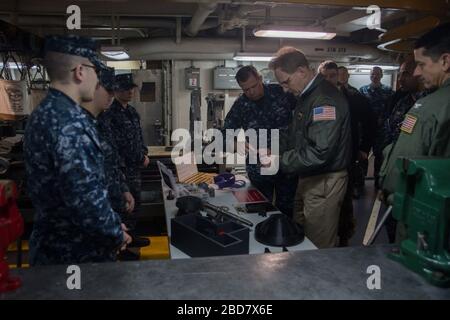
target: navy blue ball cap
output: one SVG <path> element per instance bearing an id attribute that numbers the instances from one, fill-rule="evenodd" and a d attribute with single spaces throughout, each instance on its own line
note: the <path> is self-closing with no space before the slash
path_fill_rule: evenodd
<path id="1" fill-rule="evenodd" d="M 117 90 L 128 90 L 138 86 L 135 84 L 133 80 L 133 75 L 130 73 L 127 73 L 123 74 L 117 74 L 115 78 L 117 86 Z"/>
<path id="2" fill-rule="evenodd" d="M 108 67 L 106 65 L 102 64 L 102 66 L 99 71 L 98 76 L 100 85 L 104 87 L 107 91 L 113 91 L 117 90 L 117 85 L 115 79 L 115 73 L 114 68 Z"/>
<path id="3" fill-rule="evenodd" d="M 93 63 L 98 71 L 101 67 L 102 63 L 98 57 L 97 52 L 97 43 L 91 38 L 83 37 L 75 35 L 52 35 L 46 37 L 45 42 L 44 52 L 46 53 L 49 51 L 78 56 L 87 58 Z"/>

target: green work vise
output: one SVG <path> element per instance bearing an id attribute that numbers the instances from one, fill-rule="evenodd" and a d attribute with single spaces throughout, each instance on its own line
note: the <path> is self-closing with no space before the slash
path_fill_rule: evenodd
<path id="1" fill-rule="evenodd" d="M 450 158 L 415 158 L 413 159 L 398 159 L 396 164 L 400 171 L 400 176 L 394 197 L 393 215 L 399 222 L 399 227 L 406 233 L 401 237 L 406 239 L 401 241 L 399 250 L 391 254 L 390 257 L 423 276 L 434 285 L 442 287 L 450 287 Z"/>

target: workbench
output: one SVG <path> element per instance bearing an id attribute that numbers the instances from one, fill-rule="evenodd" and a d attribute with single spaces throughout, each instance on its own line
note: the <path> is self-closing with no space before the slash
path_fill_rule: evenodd
<path id="1" fill-rule="evenodd" d="M 0 299 L 187 299 L 352 299 L 450 299 L 450 289 L 442 289 L 429 285 L 423 278 L 386 257 L 392 246 L 384 245 L 371 247 L 353 247 L 265 254 L 173 260 L 155 260 L 81 265 L 81 290 L 68 290 L 66 286 L 67 277 L 66 266 L 50 266 L 11 270 L 12 274 L 22 277 L 23 286 L 16 291 L 0 295 Z M 366 282 L 369 276 L 366 269 L 372 265 L 378 265 L 381 271 L 381 289 L 368 290 Z"/>
<path id="2" fill-rule="evenodd" d="M 238 213 L 234 206 L 239 203 L 231 191 L 234 191 L 248 189 L 248 187 L 240 189 L 232 189 L 215 190 L 215 197 L 210 197 L 206 200 L 212 204 L 218 206 L 225 206 L 229 208 L 230 212 L 250 221 L 253 223 L 249 233 L 249 253 L 251 254 L 264 253 L 266 249 L 273 253 L 282 252 L 283 248 L 279 247 L 267 246 L 256 241 L 254 237 L 254 231 L 257 224 L 267 219 L 271 214 L 280 213 L 278 212 L 269 212 L 266 217 L 261 216 L 256 213 L 249 214 L 245 213 Z M 170 240 L 171 226 L 171 220 L 176 216 L 178 209 L 176 206 L 176 199 L 168 200 L 167 197 L 169 189 L 162 179 L 162 186 L 165 212 L 168 235 Z M 295 246 L 287 247 L 287 250 L 292 251 L 307 250 L 318 249 L 309 239 L 305 237 L 304 241 Z M 189 258 L 189 256 L 174 246 L 170 244 L 170 255 L 172 259 Z M 238 177 L 238 179 L 247 179 L 244 177 Z M 250 182 L 247 180 L 247 187 Z"/>

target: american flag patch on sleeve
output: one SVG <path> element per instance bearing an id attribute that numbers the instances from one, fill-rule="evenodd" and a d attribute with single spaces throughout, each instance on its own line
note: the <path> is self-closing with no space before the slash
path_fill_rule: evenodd
<path id="1" fill-rule="evenodd" d="M 400 129 L 404 132 L 410 134 L 412 133 L 417 121 L 417 117 L 407 114 L 404 120 Z"/>
<path id="2" fill-rule="evenodd" d="M 335 107 L 331 106 L 320 106 L 322 107 L 317 107 L 313 109 L 313 121 L 319 121 L 336 120 L 336 112 Z"/>

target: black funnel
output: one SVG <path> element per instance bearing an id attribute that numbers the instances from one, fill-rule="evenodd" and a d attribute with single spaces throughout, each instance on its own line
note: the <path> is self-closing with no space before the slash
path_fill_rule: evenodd
<path id="1" fill-rule="evenodd" d="M 271 216 L 257 225 L 255 229 L 255 239 L 259 242 L 268 246 L 285 247 L 297 245 L 304 240 L 304 232 L 303 227 L 296 223 L 290 218 L 284 214 L 272 214 Z"/>
<path id="2" fill-rule="evenodd" d="M 203 209 L 203 203 L 201 199 L 197 197 L 193 196 L 182 196 L 184 197 L 179 197 L 176 202 L 176 206 L 179 210 L 178 211 L 177 216 L 179 216 L 187 214 L 192 214 L 199 213 L 199 211 Z"/>

